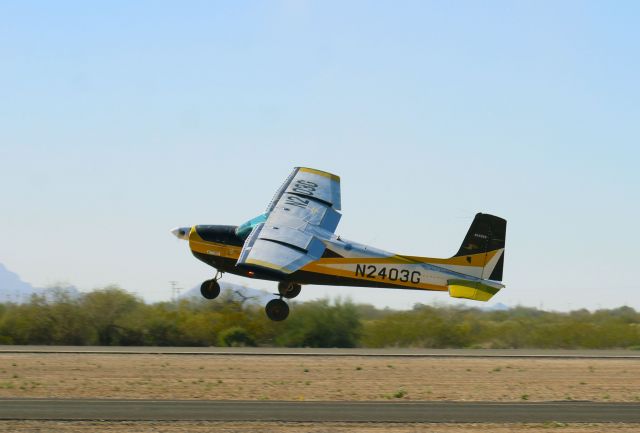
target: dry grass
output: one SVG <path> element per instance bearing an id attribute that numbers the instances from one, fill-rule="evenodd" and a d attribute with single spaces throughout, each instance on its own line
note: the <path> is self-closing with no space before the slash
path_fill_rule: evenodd
<path id="1" fill-rule="evenodd" d="M 636 433 L 639 426 L 631 424 L 567 424 L 557 423 L 535 424 L 432 424 L 426 423 L 408 424 L 334 423 L 259 423 L 197 422 L 101 422 L 97 421 L 87 422 L 31 421 L 0 421 L 0 431 L 19 433 L 39 433 L 48 432 L 71 433 L 114 432 L 120 433 L 129 432 L 145 433 L 149 432 L 158 433 L 181 432 L 197 433 L 204 432 L 239 433 L 287 433 L 292 432 L 327 433 L 331 432 L 378 433 L 407 433 L 418 432 L 441 433 L 519 433 L 549 432 L 558 431 L 564 433 L 594 433 L 599 432 L 626 433 Z"/>
<path id="2" fill-rule="evenodd" d="M 0 354 L 0 397 L 195 399 L 260 400 L 393 400 L 525 401 L 574 400 L 609 401 L 640 401 L 640 362 L 626 360 L 474 359 L 394 358 L 274 356 L 121 355 L 73 354 Z"/>

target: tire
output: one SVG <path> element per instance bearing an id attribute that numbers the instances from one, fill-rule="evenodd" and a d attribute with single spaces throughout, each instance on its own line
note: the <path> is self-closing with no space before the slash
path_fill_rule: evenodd
<path id="1" fill-rule="evenodd" d="M 265 310 L 267 315 L 270 320 L 275 321 L 283 321 L 288 317 L 289 313 L 289 307 L 286 302 L 280 299 L 273 299 L 266 304 Z"/>
<path id="2" fill-rule="evenodd" d="M 296 283 L 290 282 L 283 282 L 278 283 L 278 291 L 281 296 L 288 299 L 292 299 L 299 295 L 301 291 L 301 285 Z"/>
<path id="3" fill-rule="evenodd" d="M 207 280 L 201 284 L 200 290 L 203 297 L 207 299 L 215 299 L 220 293 L 220 287 L 219 283 L 215 280 Z"/>

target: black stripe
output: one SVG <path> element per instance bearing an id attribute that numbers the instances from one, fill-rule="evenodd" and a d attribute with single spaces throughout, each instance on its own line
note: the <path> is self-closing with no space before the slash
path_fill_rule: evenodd
<path id="1" fill-rule="evenodd" d="M 490 279 L 496 281 L 502 281 L 503 276 L 504 256 L 504 250 L 499 260 L 491 274 L 489 278 Z"/>
<path id="2" fill-rule="evenodd" d="M 287 192 L 287 194 L 294 195 L 295 195 L 302 198 L 308 198 L 326 206 L 331 207 L 332 203 L 312 195 L 303 194 L 295 192 Z"/>

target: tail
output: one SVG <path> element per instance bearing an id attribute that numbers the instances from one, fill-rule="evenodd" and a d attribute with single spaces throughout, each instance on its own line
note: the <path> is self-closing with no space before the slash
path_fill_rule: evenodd
<path id="1" fill-rule="evenodd" d="M 483 279 L 485 281 L 470 281 L 465 278 L 448 280 L 448 289 L 451 297 L 471 299 L 481 301 L 487 301 L 505 285 L 501 284 L 503 275 L 506 229 L 506 220 L 493 215 L 477 213 L 457 254 L 449 260 L 453 262 L 458 262 L 462 259 L 474 268 L 466 268 L 475 271 L 475 276 Z"/>
<path id="2" fill-rule="evenodd" d="M 447 284 L 450 296 L 483 301 L 487 301 L 503 287 L 502 281 L 503 275 L 506 229 L 506 220 L 493 215 L 477 213 L 458 251 L 453 257 L 444 259 L 408 256 L 400 256 L 413 260 L 441 267 L 457 273 L 455 278 L 447 280 Z"/>
<path id="3" fill-rule="evenodd" d="M 474 256 L 480 255 L 482 266 L 481 278 L 497 281 L 502 281 L 503 275 L 505 242 L 506 232 L 506 220 L 499 217 L 487 214 L 477 213 L 469 229 L 459 250 L 453 257 L 466 257 L 467 262 L 471 263 Z"/>

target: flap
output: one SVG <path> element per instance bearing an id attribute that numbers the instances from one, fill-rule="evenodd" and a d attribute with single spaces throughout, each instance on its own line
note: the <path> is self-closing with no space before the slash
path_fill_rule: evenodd
<path id="1" fill-rule="evenodd" d="M 280 227 L 276 226 L 265 226 L 262 230 L 259 236 L 259 239 L 264 239 L 286 244 L 297 248 L 306 252 L 308 251 L 308 247 L 314 237 L 312 235 L 299 230 L 284 226 Z"/>

